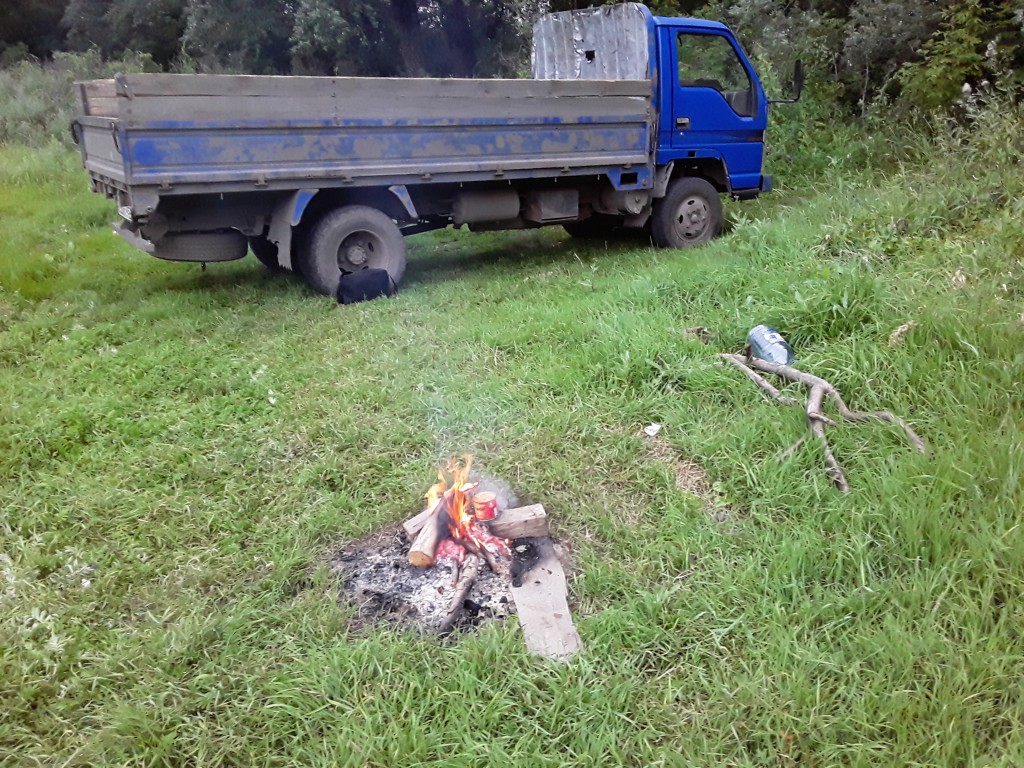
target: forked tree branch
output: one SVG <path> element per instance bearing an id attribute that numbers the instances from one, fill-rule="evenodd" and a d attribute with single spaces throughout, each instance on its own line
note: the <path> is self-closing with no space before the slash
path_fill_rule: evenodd
<path id="1" fill-rule="evenodd" d="M 828 475 L 839 490 L 844 493 L 849 492 L 849 486 L 842 468 L 831 449 L 825 430 L 826 426 L 837 427 L 833 420 L 824 415 L 823 408 L 826 397 L 832 400 L 844 421 L 856 422 L 879 421 L 901 427 L 909 440 L 921 453 L 926 453 L 925 443 L 905 421 L 887 411 L 868 412 L 850 410 L 837 389 L 829 381 L 791 366 L 736 354 L 721 354 L 722 358 L 739 369 L 769 397 L 780 404 L 799 404 L 798 400 L 783 394 L 761 374 L 773 374 L 787 381 L 804 385 L 808 391 L 805 409 L 812 434 L 821 443 Z M 796 452 L 805 441 L 802 437 L 780 456 L 780 460 L 787 458 Z"/>

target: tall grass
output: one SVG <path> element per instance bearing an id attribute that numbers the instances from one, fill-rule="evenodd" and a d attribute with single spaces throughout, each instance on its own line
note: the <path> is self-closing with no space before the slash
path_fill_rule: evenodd
<path id="1" fill-rule="evenodd" d="M 1020 765 L 1024 759 L 1024 610 L 1024 535 L 1020 526 L 1024 307 L 1022 175 L 1011 153 L 1020 109 L 1002 106 L 929 145 L 927 163 L 916 160 L 922 141 L 868 163 L 827 124 L 789 127 L 806 146 L 791 158 L 804 181 L 761 201 L 730 207 L 730 234 L 702 250 L 671 253 L 631 243 L 582 243 L 553 231 L 488 235 L 443 232 L 414 240 L 406 282 L 399 298 L 342 308 L 247 261 L 210 267 L 165 264 L 136 253 L 105 231 L 111 204 L 89 194 L 75 158 L 58 150 L 0 149 L 0 392 L 0 765 L 490 765 Z M 549 510 L 556 535 L 572 552 L 571 592 L 585 652 L 562 667 L 528 658 L 514 622 L 445 643 L 380 628 L 353 632 L 322 558 L 337 545 L 400 519 L 416 508 L 438 457 L 465 452 Z M 745 378 L 717 364 L 717 351 L 738 349 L 749 326 L 772 322 L 795 343 L 802 367 L 832 379 L 854 408 L 893 410 L 908 419 L 930 444 L 925 458 L 885 425 L 845 425 L 832 432 L 854 492 L 842 497 L 829 484 L 813 444 L 780 463 L 777 455 L 806 430 L 802 413 L 767 403 Z M 678 456 L 707 470 L 724 523 L 676 484 L 675 467 L 638 435 L 653 420 Z M 711 347 L 685 332 L 698 324 L 711 329 Z M 821 166 L 820 146 L 838 159 Z"/>
<path id="2" fill-rule="evenodd" d="M 118 60 L 104 60 L 96 49 L 81 53 L 57 52 L 51 62 L 42 63 L 32 60 L 22 61 L 0 70 L 0 144 L 14 143 L 19 145 L 38 146 L 54 140 L 69 144 L 71 140 L 69 129 L 73 108 L 73 81 L 110 77 L 119 72 L 150 72 L 160 70 L 148 54 L 127 52 Z"/>

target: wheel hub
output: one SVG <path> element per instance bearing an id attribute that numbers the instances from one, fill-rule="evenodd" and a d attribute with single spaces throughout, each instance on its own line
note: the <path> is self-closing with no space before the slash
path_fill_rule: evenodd
<path id="1" fill-rule="evenodd" d="M 693 197 L 685 200 L 680 207 L 677 216 L 677 225 L 680 232 L 686 239 L 694 239 L 700 237 L 706 229 L 710 220 L 710 214 L 706 203 L 701 198 Z"/>
<path id="2" fill-rule="evenodd" d="M 377 242 L 372 234 L 363 232 L 357 232 L 344 239 L 339 249 L 339 267 L 345 270 L 366 266 L 379 250 Z"/>

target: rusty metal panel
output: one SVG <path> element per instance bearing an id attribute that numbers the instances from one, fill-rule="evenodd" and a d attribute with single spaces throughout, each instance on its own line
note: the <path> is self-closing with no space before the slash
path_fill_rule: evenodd
<path id="1" fill-rule="evenodd" d="M 582 80 L 647 80 L 650 76 L 650 27 L 645 9 L 638 2 L 548 14 L 540 19 L 534 28 L 532 51 L 532 76 L 536 79 Z"/>

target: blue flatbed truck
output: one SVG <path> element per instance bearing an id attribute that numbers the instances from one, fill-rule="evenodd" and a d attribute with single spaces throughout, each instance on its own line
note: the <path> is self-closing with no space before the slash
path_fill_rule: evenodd
<path id="1" fill-rule="evenodd" d="M 342 276 L 369 267 L 386 269 L 397 284 L 405 269 L 405 236 L 448 226 L 490 230 L 562 225 L 572 236 L 597 236 L 617 227 L 648 228 L 655 245 L 676 248 L 703 244 L 721 232 L 723 195 L 749 200 L 772 187 L 762 168 L 769 101 L 753 67 L 728 27 L 714 21 L 656 17 L 639 3 L 541 16 L 533 32 L 532 79 L 510 80 L 295 77 L 142 74 L 76 83 L 77 108 L 72 127 L 94 190 L 116 201 L 121 220 L 115 230 L 138 248 L 162 259 L 205 263 L 238 259 L 250 250 L 267 266 L 298 271 L 314 291 L 333 295 Z"/>

